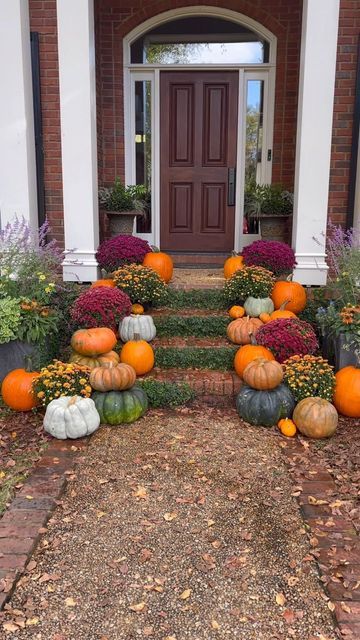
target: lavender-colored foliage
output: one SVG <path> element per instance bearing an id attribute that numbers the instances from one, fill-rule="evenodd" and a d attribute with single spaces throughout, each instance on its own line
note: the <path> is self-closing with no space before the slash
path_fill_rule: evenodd
<path id="1" fill-rule="evenodd" d="M 360 234 L 354 228 L 346 229 L 340 226 L 334 225 L 330 219 L 328 223 L 327 244 L 327 257 L 330 270 L 335 276 L 338 276 L 343 268 L 344 257 L 348 254 L 351 249 L 360 249 Z"/>

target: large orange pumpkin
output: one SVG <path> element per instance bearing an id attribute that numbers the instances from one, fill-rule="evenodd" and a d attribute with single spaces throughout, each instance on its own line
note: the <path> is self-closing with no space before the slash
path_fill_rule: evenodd
<path id="1" fill-rule="evenodd" d="M 39 376 L 38 372 L 29 372 L 24 369 L 15 369 L 7 374 L 2 383 L 1 390 L 2 399 L 7 406 L 16 411 L 29 411 L 37 405 L 37 400 L 32 387 L 33 381 Z"/>
<path id="2" fill-rule="evenodd" d="M 243 318 L 239 318 L 230 322 L 227 328 L 227 335 L 230 341 L 236 344 L 250 344 L 251 340 L 251 335 L 256 335 L 256 331 L 263 325 L 262 321 L 257 318 L 252 318 L 247 316 Z"/>
<path id="3" fill-rule="evenodd" d="M 255 359 L 260 357 L 265 358 L 270 361 L 274 361 L 275 360 L 274 356 L 270 350 L 265 347 L 259 345 L 253 344 L 249 344 L 241 347 L 237 352 L 234 359 L 234 367 L 237 374 L 242 378 L 247 365 Z"/>
<path id="4" fill-rule="evenodd" d="M 284 305 L 285 310 L 291 311 L 295 314 L 297 314 L 304 310 L 307 300 L 306 290 L 300 283 L 289 281 L 276 281 L 272 291 L 271 297 L 274 303 L 275 309 L 280 309 Z"/>
<path id="5" fill-rule="evenodd" d="M 224 275 L 225 279 L 229 279 L 234 273 L 244 267 L 244 258 L 240 255 L 235 252 L 233 252 L 231 256 L 227 258 L 224 264 Z"/>
<path id="6" fill-rule="evenodd" d="M 114 280 L 110 279 L 100 279 L 92 283 L 91 288 L 99 287 L 104 286 L 108 287 L 112 287 L 112 288 L 116 286 Z"/>
<path id="7" fill-rule="evenodd" d="M 330 437 L 334 434 L 338 423 L 338 415 L 334 406 L 328 401 L 319 397 L 306 397 L 297 404 L 293 413 L 293 420 L 298 430 L 304 435 L 310 438 L 320 439 Z"/>
<path id="8" fill-rule="evenodd" d="M 269 390 L 274 389 L 281 384 L 284 375 L 282 365 L 274 360 L 270 361 L 266 358 L 256 358 L 248 364 L 243 374 L 244 382 L 251 387 L 258 390 Z"/>
<path id="9" fill-rule="evenodd" d="M 171 280 L 173 273 L 173 261 L 169 255 L 165 253 L 160 251 L 155 247 L 153 247 L 153 251 L 146 254 L 143 261 L 143 265 L 148 267 L 152 269 L 167 283 Z"/>
<path id="10" fill-rule="evenodd" d="M 335 375 L 336 381 L 335 390 L 333 400 L 335 406 L 339 413 L 349 417 L 360 418 L 360 368 L 355 366 L 348 366 L 339 370 Z"/>
<path id="11" fill-rule="evenodd" d="M 95 356 L 101 354 L 107 353 L 115 347 L 117 340 L 115 333 L 110 329 L 106 327 L 100 327 L 102 328 L 78 329 L 73 335 L 71 339 L 71 345 L 74 351 L 85 356 Z"/>
<path id="12" fill-rule="evenodd" d="M 126 342 L 121 351 L 120 356 L 121 363 L 126 363 L 134 368 L 137 375 L 143 375 L 149 372 L 153 368 L 155 359 L 154 356 L 154 352 L 150 344 L 144 340 L 139 340 L 137 335 L 135 335 L 133 340 Z"/>

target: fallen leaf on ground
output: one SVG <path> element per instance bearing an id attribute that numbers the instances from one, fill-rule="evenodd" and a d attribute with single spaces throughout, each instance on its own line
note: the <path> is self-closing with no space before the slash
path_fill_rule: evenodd
<path id="1" fill-rule="evenodd" d="M 129 606 L 129 609 L 134 612 L 139 612 L 143 611 L 146 605 L 146 603 L 145 602 L 142 602 L 132 605 Z"/>
<path id="2" fill-rule="evenodd" d="M 192 590 L 191 589 L 187 589 L 183 591 L 179 597 L 181 598 L 179 599 L 185 600 L 189 598 L 191 594 Z"/>
<path id="3" fill-rule="evenodd" d="M 70 607 L 75 607 L 76 605 L 76 601 L 71 597 L 67 597 L 65 600 L 65 606 Z"/>
<path id="4" fill-rule="evenodd" d="M 177 518 L 177 515 L 179 515 L 175 512 L 168 512 L 163 515 L 163 519 L 168 522 L 172 521 Z"/>
<path id="5" fill-rule="evenodd" d="M 279 606 L 283 606 L 285 604 L 286 600 L 286 599 L 283 593 L 277 593 L 276 596 L 276 602 Z"/>

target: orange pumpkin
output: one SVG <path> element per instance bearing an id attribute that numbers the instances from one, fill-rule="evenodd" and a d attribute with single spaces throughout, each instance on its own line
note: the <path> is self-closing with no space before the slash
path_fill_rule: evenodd
<path id="1" fill-rule="evenodd" d="M 106 353 L 112 350 L 115 346 L 117 341 L 115 333 L 110 329 L 106 327 L 100 327 L 102 328 L 78 329 L 73 335 L 71 339 L 71 347 L 78 353 L 85 356 L 94 356 Z"/>
<path id="2" fill-rule="evenodd" d="M 111 351 L 107 353 L 92 357 L 90 356 L 84 356 L 74 351 L 69 358 L 69 362 L 79 364 L 79 365 L 86 366 L 91 369 L 102 366 L 109 363 L 116 365 L 119 363 L 120 359 L 119 355 L 115 351 Z"/>
<path id="3" fill-rule="evenodd" d="M 281 384 L 284 375 L 282 365 L 274 360 L 270 361 L 266 358 L 262 358 L 261 357 L 253 360 L 248 364 L 244 371 L 243 376 L 244 382 L 251 387 L 258 390 L 269 390 L 274 389 Z"/>
<path id="4" fill-rule="evenodd" d="M 251 335 L 256 335 L 256 331 L 263 325 L 262 321 L 257 318 L 252 318 L 247 316 L 243 318 L 239 318 L 230 322 L 227 328 L 227 335 L 230 341 L 236 344 L 250 344 L 251 340 Z"/>
<path id="5" fill-rule="evenodd" d="M 232 319 L 236 319 L 241 318 L 245 315 L 245 311 L 244 307 L 237 305 L 233 305 L 229 310 L 229 315 Z"/>
<path id="6" fill-rule="evenodd" d="M 231 256 L 227 258 L 224 264 L 224 275 L 225 279 L 229 279 L 235 272 L 243 268 L 244 268 L 244 258 L 240 255 L 235 252 L 233 252 Z"/>
<path id="7" fill-rule="evenodd" d="M 265 324 L 266 324 L 271 321 L 271 315 L 268 313 L 262 313 L 259 315 L 259 319 Z"/>
<path id="8" fill-rule="evenodd" d="M 155 359 L 154 356 L 154 352 L 150 344 L 144 340 L 138 339 L 138 335 L 135 335 L 133 340 L 126 342 L 121 351 L 120 356 L 121 363 L 126 363 L 134 368 L 137 375 L 143 375 L 149 372 L 153 368 Z"/>
<path id="9" fill-rule="evenodd" d="M 276 281 L 272 291 L 271 297 L 274 303 L 275 309 L 281 309 L 282 305 L 285 305 L 284 309 L 291 311 L 295 314 L 297 314 L 304 310 L 307 300 L 306 290 L 300 283 L 289 281 Z"/>
<path id="10" fill-rule="evenodd" d="M 103 392 L 110 391 L 120 391 L 130 389 L 135 384 L 136 378 L 136 373 L 133 367 L 125 363 L 121 363 L 114 365 L 110 362 L 105 365 L 94 368 L 91 372 L 89 380 L 91 387 L 95 390 Z"/>
<path id="11" fill-rule="evenodd" d="M 173 261 L 169 255 L 165 253 L 160 251 L 155 247 L 153 247 L 153 251 L 146 254 L 143 261 L 143 265 L 148 267 L 154 270 L 160 277 L 166 284 L 171 280 L 173 273 Z"/>
<path id="12" fill-rule="evenodd" d="M 270 350 L 265 347 L 258 345 L 254 344 L 250 344 L 241 347 L 237 352 L 234 359 L 234 367 L 237 374 L 241 377 L 243 377 L 244 372 L 249 363 L 255 359 L 261 357 L 271 361 L 275 360 L 274 356 Z"/>
<path id="13" fill-rule="evenodd" d="M 348 366 L 339 370 L 335 375 L 336 381 L 335 390 L 333 400 L 335 406 L 339 413 L 349 417 L 360 418 L 360 368 L 355 366 Z"/>
<path id="14" fill-rule="evenodd" d="M 140 304 L 136 303 L 132 305 L 131 309 L 131 313 L 136 315 L 140 315 L 144 313 L 144 307 Z"/>
<path id="15" fill-rule="evenodd" d="M 22 368 L 11 371 L 7 374 L 2 382 L 1 393 L 3 401 L 7 406 L 16 411 L 29 411 L 37 405 L 37 399 L 32 388 L 33 382 L 38 376 L 38 372 L 29 372 Z"/>
<path id="16" fill-rule="evenodd" d="M 99 287 L 103 286 L 110 287 L 114 287 L 116 286 L 114 280 L 110 279 L 100 279 L 91 284 L 91 288 Z"/>
<path id="17" fill-rule="evenodd" d="M 284 418 L 286 419 L 282 419 L 278 422 L 278 426 L 282 434 L 283 435 L 287 437 L 291 437 L 295 436 L 297 430 L 296 427 L 295 423 L 289 418 Z"/>
<path id="18" fill-rule="evenodd" d="M 289 301 L 287 299 L 280 307 L 279 309 L 274 311 L 270 314 L 260 314 L 259 318 L 265 323 L 271 322 L 273 320 L 285 318 L 295 318 L 296 314 L 291 311 L 286 309 L 286 306 Z"/>

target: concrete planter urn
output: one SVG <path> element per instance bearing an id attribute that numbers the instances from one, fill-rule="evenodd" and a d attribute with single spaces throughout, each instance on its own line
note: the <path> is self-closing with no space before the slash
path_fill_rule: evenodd
<path id="1" fill-rule="evenodd" d="M 109 226 L 111 238 L 118 235 L 132 235 L 134 228 L 134 220 L 138 217 L 143 216 L 143 212 L 135 210 L 129 211 L 107 211 L 107 210 L 103 212 L 107 217 L 109 221 Z"/>
<path id="2" fill-rule="evenodd" d="M 264 240 L 270 240 L 288 243 L 290 238 L 291 215 L 265 214 L 260 214 L 258 218 L 259 222 L 261 237 Z"/>

